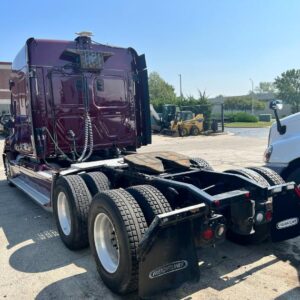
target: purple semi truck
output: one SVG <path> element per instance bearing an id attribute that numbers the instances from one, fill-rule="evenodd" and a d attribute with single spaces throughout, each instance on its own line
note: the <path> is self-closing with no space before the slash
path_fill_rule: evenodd
<path id="1" fill-rule="evenodd" d="M 108 46 L 92 42 L 89 33 L 82 33 L 73 41 L 42 40 L 30 38 L 13 61 L 10 83 L 11 95 L 11 111 L 10 132 L 5 141 L 3 157 L 8 183 L 22 190 L 41 206 L 53 212 L 61 239 L 69 249 L 75 250 L 90 246 L 100 275 L 105 284 L 113 291 L 122 294 L 128 293 L 138 289 L 140 297 L 148 297 L 163 290 L 179 286 L 182 282 L 199 278 L 198 249 L 221 242 L 225 236 L 240 243 L 254 243 L 262 241 L 269 237 L 276 241 L 292 238 L 300 234 L 299 220 L 300 210 L 299 190 L 294 183 L 285 183 L 277 174 L 266 168 L 241 169 L 224 172 L 215 172 L 206 161 L 198 158 L 191 158 L 169 151 L 138 154 L 136 149 L 151 142 L 151 133 L 147 69 L 144 55 L 138 55 L 134 49 Z"/>

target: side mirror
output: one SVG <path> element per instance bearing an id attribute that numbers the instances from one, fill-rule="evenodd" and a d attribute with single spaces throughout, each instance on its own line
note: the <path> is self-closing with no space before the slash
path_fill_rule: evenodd
<path id="1" fill-rule="evenodd" d="M 276 120 L 277 126 L 277 130 L 280 135 L 282 135 L 286 133 L 286 125 L 282 125 L 280 120 L 278 114 L 277 110 L 281 110 L 283 107 L 283 105 L 282 100 L 274 100 L 270 102 L 270 106 L 269 104 L 270 109 L 274 110 L 274 112 Z"/>
<path id="2" fill-rule="evenodd" d="M 269 105 L 269 108 L 273 110 L 282 110 L 283 106 L 283 104 L 282 100 L 272 100 Z"/>

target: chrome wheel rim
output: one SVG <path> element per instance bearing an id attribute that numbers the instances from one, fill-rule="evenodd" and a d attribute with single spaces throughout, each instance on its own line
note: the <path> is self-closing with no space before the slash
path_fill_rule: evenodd
<path id="1" fill-rule="evenodd" d="M 96 249 L 97 255 L 104 269 L 109 273 L 114 273 L 117 269 L 119 265 L 120 258 L 119 245 L 115 229 L 109 217 L 104 213 L 100 213 L 95 217 L 94 228 L 94 241 Z"/>
<path id="2" fill-rule="evenodd" d="M 71 217 L 69 204 L 66 196 L 64 192 L 60 192 L 58 195 L 57 206 L 58 217 L 61 229 L 65 235 L 69 235 L 71 231 Z"/>

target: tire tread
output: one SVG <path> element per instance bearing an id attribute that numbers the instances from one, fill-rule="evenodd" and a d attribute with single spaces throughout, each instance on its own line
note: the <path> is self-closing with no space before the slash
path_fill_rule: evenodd
<path id="1" fill-rule="evenodd" d="M 136 200 L 140 206 L 143 212 L 147 222 L 148 226 L 151 224 L 156 215 L 172 211 L 172 209 L 169 203 L 165 197 L 158 189 L 153 186 L 149 185 L 140 185 L 127 188 L 127 190 Z"/>
<path id="2" fill-rule="evenodd" d="M 71 191 L 74 200 L 76 217 L 78 224 L 78 232 L 76 233 L 72 244 L 67 245 L 67 247 L 73 250 L 80 249 L 84 248 L 88 246 L 88 217 L 89 209 L 92 198 L 90 193 L 84 181 L 80 176 L 76 175 L 68 175 L 58 179 L 58 184 L 67 185 Z"/>
<path id="3" fill-rule="evenodd" d="M 198 157 L 194 157 L 190 159 L 191 163 L 191 164 L 195 165 L 199 168 L 203 170 L 213 171 L 213 169 L 211 165 L 204 159 Z"/>
<path id="4" fill-rule="evenodd" d="M 133 291 L 138 288 L 138 275 L 139 267 L 138 260 L 137 256 L 138 256 L 137 252 L 139 244 L 148 227 L 145 219 L 141 209 L 136 201 L 128 192 L 123 189 L 113 190 L 105 191 L 97 195 L 96 197 L 101 197 L 101 195 L 105 195 L 111 199 L 116 205 L 124 223 L 128 235 L 128 239 L 130 247 L 131 258 L 132 262 L 131 274 L 126 275 L 131 277 L 131 279 L 125 290 L 121 291 L 123 294 L 128 293 Z"/>
<path id="5" fill-rule="evenodd" d="M 241 175 L 247 178 L 251 179 L 264 187 L 269 187 L 270 185 L 266 179 L 261 175 L 255 171 L 251 169 L 243 168 L 239 169 L 235 169 L 229 170 L 224 171 L 227 173 L 231 173 Z"/>
<path id="6" fill-rule="evenodd" d="M 111 186 L 111 184 L 109 180 L 106 175 L 102 172 L 91 172 L 87 173 L 81 174 L 81 176 L 84 180 L 88 188 L 92 195 L 93 196 L 99 192 L 106 191 L 104 190 L 109 190 Z"/>
<path id="7" fill-rule="evenodd" d="M 269 168 L 265 167 L 252 167 L 248 169 L 250 169 L 256 172 L 266 179 L 270 185 L 277 185 L 284 184 L 285 182 L 281 176 L 273 170 Z"/>

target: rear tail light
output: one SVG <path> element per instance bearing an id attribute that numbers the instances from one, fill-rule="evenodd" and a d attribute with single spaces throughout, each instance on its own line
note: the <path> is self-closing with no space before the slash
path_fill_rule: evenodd
<path id="1" fill-rule="evenodd" d="M 214 200 L 214 203 L 216 207 L 219 207 L 221 205 L 221 201 L 219 200 Z"/>
<path id="2" fill-rule="evenodd" d="M 300 197 L 300 187 L 298 186 L 295 187 L 295 192 L 298 197 Z"/>
<path id="3" fill-rule="evenodd" d="M 272 211 L 266 211 L 265 216 L 266 221 L 271 221 L 272 219 Z"/>
<path id="4" fill-rule="evenodd" d="M 211 228 L 207 228 L 204 232 L 203 230 L 202 237 L 206 240 L 210 240 L 214 237 L 214 233 L 212 229 Z"/>
<path id="5" fill-rule="evenodd" d="M 214 238 L 220 239 L 221 238 L 224 236 L 226 229 L 225 225 L 224 224 L 220 224 L 213 228 L 210 227 L 206 229 L 202 232 L 202 237 L 203 239 L 208 241 L 213 239 Z"/>

